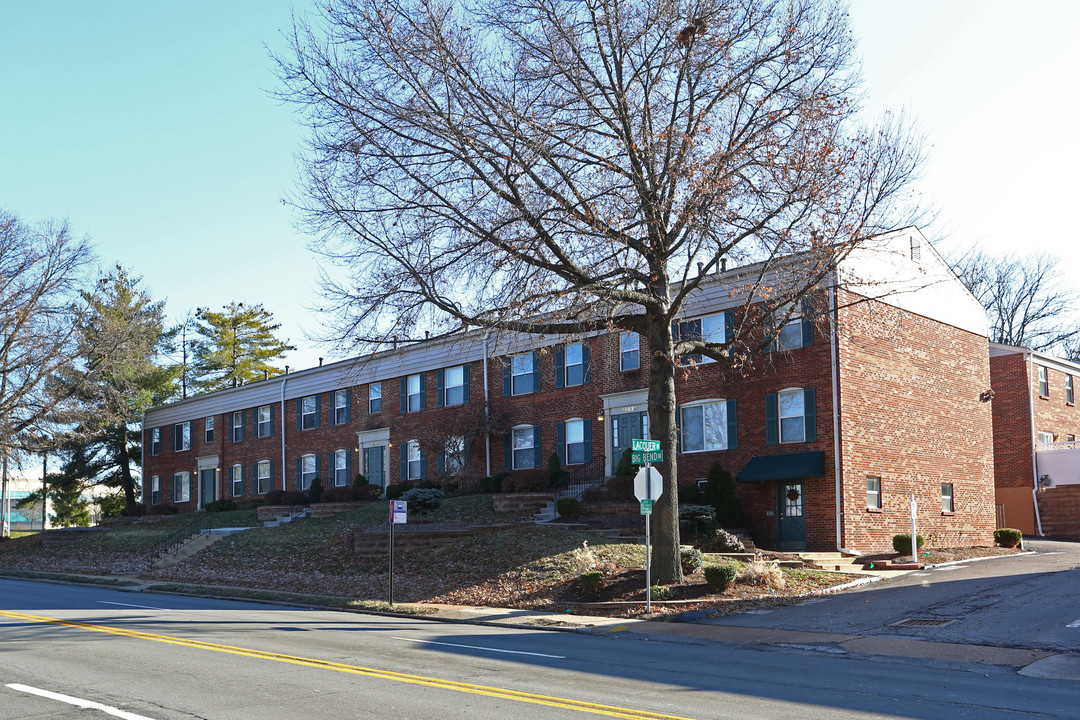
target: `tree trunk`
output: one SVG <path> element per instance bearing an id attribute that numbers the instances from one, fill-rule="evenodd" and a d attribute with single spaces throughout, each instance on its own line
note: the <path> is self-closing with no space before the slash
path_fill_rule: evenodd
<path id="1" fill-rule="evenodd" d="M 126 507 L 130 509 L 137 504 L 133 479 L 130 466 L 130 455 L 127 444 L 127 429 L 125 425 L 118 428 L 118 450 L 117 461 L 119 466 L 125 498 Z"/>
<path id="2" fill-rule="evenodd" d="M 663 479 L 663 494 L 653 505 L 652 528 L 652 576 L 655 584 L 674 584 L 683 580 L 680 558 L 676 458 L 676 424 L 675 366 L 673 360 L 673 339 L 671 325 L 662 314 L 650 314 L 649 343 L 649 433 L 651 438 L 660 441 L 664 460 L 657 465 Z"/>

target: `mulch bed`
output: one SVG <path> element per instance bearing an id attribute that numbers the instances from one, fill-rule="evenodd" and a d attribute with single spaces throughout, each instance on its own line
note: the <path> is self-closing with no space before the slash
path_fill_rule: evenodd
<path id="1" fill-rule="evenodd" d="M 923 547 L 914 562 L 926 565 L 985 557 L 992 557 L 1009 555 L 1025 552 L 1019 548 L 987 547 L 931 548 Z M 911 555 L 892 552 L 860 556 L 859 562 L 864 565 L 886 561 L 901 562 L 912 562 Z"/>

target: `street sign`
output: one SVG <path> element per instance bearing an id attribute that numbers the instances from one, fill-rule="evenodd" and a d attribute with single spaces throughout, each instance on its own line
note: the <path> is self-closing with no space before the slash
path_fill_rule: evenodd
<path id="1" fill-rule="evenodd" d="M 656 452 L 661 450 L 661 445 L 659 440 L 632 439 L 632 443 L 631 447 L 632 451 L 637 451 Z"/>
<path id="2" fill-rule="evenodd" d="M 407 524 L 407 501 L 391 501 L 390 512 L 390 520 L 391 524 Z"/>
<path id="3" fill-rule="evenodd" d="M 652 515 L 652 509 L 653 501 L 648 499 L 644 499 L 640 501 L 640 515 Z"/>
<path id="4" fill-rule="evenodd" d="M 663 459 L 663 453 L 660 451 L 651 452 L 632 451 L 631 456 L 631 462 L 635 464 L 643 464 L 647 462 L 651 463 L 656 462 L 661 462 Z"/>
<path id="5" fill-rule="evenodd" d="M 653 501 L 659 499 L 663 491 L 663 480 L 659 472 L 656 468 L 642 468 L 637 473 L 634 480 L 634 490 L 636 498 L 642 501 L 648 500 Z"/>

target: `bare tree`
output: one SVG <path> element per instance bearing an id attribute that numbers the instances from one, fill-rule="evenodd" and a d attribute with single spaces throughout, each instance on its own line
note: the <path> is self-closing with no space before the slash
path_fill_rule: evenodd
<path id="1" fill-rule="evenodd" d="M 18 461 L 26 452 L 41 451 L 41 439 L 52 435 L 46 427 L 55 417 L 58 401 L 51 384 L 60 370 L 70 363 L 77 353 L 79 321 L 83 311 L 78 292 L 85 277 L 84 272 L 93 257 L 87 240 L 74 238 L 66 224 L 44 223 L 30 228 L 13 215 L 0 210 L 0 458 L 3 486 L 3 509 L 7 511 L 7 487 L 9 464 Z M 8 536 L 8 517 L 2 517 L 2 535 Z"/>
<path id="2" fill-rule="evenodd" d="M 666 583 L 681 580 L 676 485 L 675 370 L 678 356 L 697 352 L 730 365 L 746 362 L 774 339 L 761 329 L 761 312 L 780 312 L 778 328 L 848 252 L 875 233 L 898 225 L 891 212 L 921 160 L 921 144 L 901 118 L 858 125 L 853 47 L 843 4 L 829 0 L 703 0 L 696 2 L 593 0 L 484 0 L 474 3 L 343 0 L 328 6 L 317 25 L 300 22 L 294 32 L 294 54 L 279 60 L 287 98 L 298 105 L 311 127 L 305 212 L 319 239 L 313 248 L 340 268 L 326 270 L 325 298 L 339 337 L 373 350 L 398 337 L 418 340 L 474 326 L 551 335 L 618 329 L 637 332 L 648 339 L 650 433 L 663 444 L 664 495 L 654 508 L 657 580 Z M 749 310 L 725 338 L 673 338 L 672 323 L 705 277 L 718 270 L 724 257 L 738 264 L 758 262 L 735 291 Z"/>
<path id="3" fill-rule="evenodd" d="M 1080 338 L 1080 325 L 1076 313 L 1079 296 L 1075 289 L 1066 286 L 1058 268 L 1058 259 L 1045 254 L 1022 257 L 1011 254 L 993 256 L 974 248 L 953 265 L 957 274 L 986 309 L 991 329 L 991 341 L 1043 351 L 1059 352 L 1070 358 L 1070 347 L 1075 346 Z"/>

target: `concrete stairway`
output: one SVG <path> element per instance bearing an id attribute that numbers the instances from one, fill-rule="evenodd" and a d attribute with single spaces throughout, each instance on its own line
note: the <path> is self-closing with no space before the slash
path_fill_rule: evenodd
<path id="1" fill-rule="evenodd" d="M 266 521 L 263 522 L 264 527 L 278 527 L 288 523 L 298 518 L 310 517 L 311 513 L 311 508 L 306 508 L 302 511 L 276 516 L 275 519 Z"/>
<path id="2" fill-rule="evenodd" d="M 902 571 L 867 570 L 859 560 L 858 556 L 844 555 L 838 552 L 798 552 L 793 554 L 817 564 L 825 570 L 861 575 L 890 576 L 894 577 L 904 573 Z"/>
<path id="3" fill-rule="evenodd" d="M 176 550 L 171 553 L 160 558 L 152 564 L 153 569 L 163 569 L 176 564 L 194 555 L 227 536 L 249 529 L 245 527 L 235 528 L 216 528 L 193 536 Z"/>
<path id="4" fill-rule="evenodd" d="M 534 523 L 544 523 L 552 521 L 556 518 L 556 503 L 552 500 L 540 508 L 534 516 Z"/>

